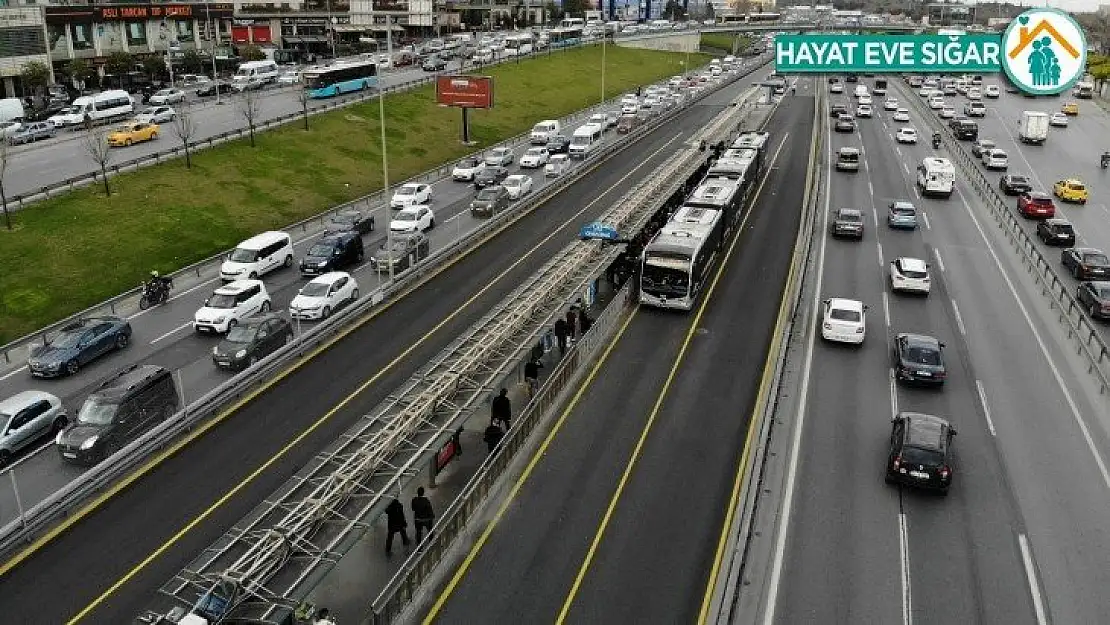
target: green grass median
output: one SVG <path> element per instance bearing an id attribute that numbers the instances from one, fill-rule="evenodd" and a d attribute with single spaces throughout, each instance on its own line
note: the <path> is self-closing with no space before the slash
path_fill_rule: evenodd
<path id="1" fill-rule="evenodd" d="M 735 39 L 734 35 L 715 33 L 703 33 L 700 38 L 700 47 L 704 48 L 708 48 L 721 51 L 728 53 L 732 53 L 733 44 Z"/>
<path id="2" fill-rule="evenodd" d="M 383 187 L 377 100 L 311 117 L 309 132 L 298 122 L 258 135 L 255 149 L 242 139 L 194 154 L 192 170 L 180 159 L 112 178 L 112 196 L 105 197 L 102 186 L 92 186 L 33 205 L 13 215 L 14 231 L 0 230 L 0 345 L 136 286 L 153 268 L 166 273 L 213 255 L 260 231 L 282 227 Z M 494 67 L 485 72 L 495 77 L 495 108 L 470 113 L 472 147 L 460 145 L 460 111 L 435 105 L 432 85 L 387 97 L 385 115 L 392 184 L 527 130 L 540 119 L 561 117 L 600 101 L 601 48 L 589 47 Z M 606 51 L 606 94 L 611 98 L 629 89 L 681 72 L 685 54 L 609 46 Z M 167 147 L 180 144 L 168 124 L 159 140 Z M 696 54 L 690 62 L 699 66 L 707 58 Z M 115 160 L 127 160 L 126 149 L 120 149 Z"/>

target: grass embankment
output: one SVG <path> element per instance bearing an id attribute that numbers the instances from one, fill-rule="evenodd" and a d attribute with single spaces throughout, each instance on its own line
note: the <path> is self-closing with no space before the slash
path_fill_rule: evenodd
<path id="1" fill-rule="evenodd" d="M 0 229 L 0 345 L 135 286 L 154 268 L 165 273 L 211 256 L 262 230 L 280 228 L 382 187 L 378 102 L 374 101 L 312 117 L 307 133 L 299 122 L 259 135 L 254 149 L 243 139 L 194 154 L 191 171 L 182 159 L 112 178 L 109 198 L 98 185 L 36 204 L 13 216 L 15 231 Z M 495 109 L 471 112 L 471 139 L 485 147 L 525 131 L 540 119 L 564 116 L 599 101 L 601 49 L 593 46 L 488 69 L 495 78 Z M 460 145 L 460 111 L 435 105 L 433 86 L 386 97 L 386 113 L 390 179 L 394 183 L 478 149 Z M 606 90 L 608 96 L 681 72 L 684 54 L 608 46 L 606 53 Z M 178 142 L 168 128 L 160 140 L 174 146 Z M 126 149 L 120 149 L 118 159 L 126 158 Z"/>
<path id="2" fill-rule="evenodd" d="M 734 41 L 736 37 L 732 35 L 719 33 L 705 33 L 700 36 L 700 48 L 705 49 L 710 49 L 722 52 L 728 54 L 732 52 Z"/>

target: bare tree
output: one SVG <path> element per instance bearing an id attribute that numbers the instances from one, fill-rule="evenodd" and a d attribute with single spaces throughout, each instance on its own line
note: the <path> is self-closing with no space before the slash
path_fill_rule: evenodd
<path id="1" fill-rule="evenodd" d="M 309 110 L 308 106 L 310 98 L 308 89 L 297 89 L 296 91 L 298 99 L 302 107 L 302 111 L 305 131 L 309 131 Z"/>
<path id="2" fill-rule="evenodd" d="M 187 168 L 191 169 L 191 142 L 198 129 L 197 124 L 190 110 L 185 109 L 178 112 L 176 116 L 173 120 L 173 129 L 176 135 L 181 141 L 185 151 Z"/>
<path id="3" fill-rule="evenodd" d="M 84 140 L 84 147 L 88 155 L 98 166 L 101 172 L 106 195 L 110 196 L 111 194 L 107 173 L 107 165 L 112 157 L 112 152 L 107 140 L 107 130 L 97 130 L 93 128 L 89 128 L 86 133 Z"/>
<path id="4" fill-rule="evenodd" d="M 247 123 L 249 130 L 251 148 L 255 147 L 255 127 L 259 117 L 260 111 L 260 104 L 257 92 L 247 87 L 242 93 L 242 98 L 239 104 L 239 109 L 240 113 Z"/>
<path id="5" fill-rule="evenodd" d="M 9 231 L 13 228 L 7 204 L 6 196 L 6 192 L 4 184 L 4 179 L 10 155 L 10 142 L 5 138 L 0 139 L 0 203 L 2 203 L 3 212 L 6 226 Z"/>

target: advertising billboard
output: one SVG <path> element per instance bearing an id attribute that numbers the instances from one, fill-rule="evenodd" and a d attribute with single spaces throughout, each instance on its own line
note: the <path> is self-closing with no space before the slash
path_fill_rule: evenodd
<path id="1" fill-rule="evenodd" d="M 488 109 L 493 107 L 494 101 L 494 87 L 492 77 L 484 76 L 447 75 L 437 77 L 436 86 L 436 102 L 441 105 L 466 108 L 479 108 Z"/>

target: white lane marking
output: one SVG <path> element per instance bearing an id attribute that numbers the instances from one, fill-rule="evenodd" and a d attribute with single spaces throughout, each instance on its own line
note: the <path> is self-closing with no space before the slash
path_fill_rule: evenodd
<path id="1" fill-rule="evenodd" d="M 922 219 L 926 229 L 931 230 L 931 225 L 927 216 L 927 214 L 923 209 L 921 212 Z"/>
<path id="2" fill-rule="evenodd" d="M 898 407 L 897 388 L 895 370 L 892 367 L 888 369 L 888 378 L 889 396 L 891 407 L 891 414 L 893 416 L 898 414 Z"/>
<path id="3" fill-rule="evenodd" d="M 876 229 L 879 227 L 879 223 L 877 211 L 873 206 L 872 211 L 873 223 Z M 869 182 L 869 187 L 870 185 L 870 180 Z M 873 193 L 872 191 L 872 195 L 873 197 Z"/>
<path id="4" fill-rule="evenodd" d="M 909 560 L 907 519 L 905 513 L 899 513 L 898 518 L 899 548 L 901 571 L 902 601 L 902 619 L 903 625 L 912 625 L 913 620 L 912 607 L 912 594 L 910 580 L 910 565 Z"/>
<path id="5" fill-rule="evenodd" d="M 975 383 L 976 383 L 977 392 L 983 409 L 989 431 L 992 436 L 996 436 L 996 430 L 991 416 L 991 412 L 989 406 L 986 396 L 984 387 L 981 381 L 977 379 Z"/>
<path id="6" fill-rule="evenodd" d="M 1019 534 L 1018 538 L 1020 550 L 1029 588 L 1033 602 L 1038 625 L 1047 625 L 1047 618 L 1044 603 L 1032 558 L 1031 552 L 1026 534 Z"/>
<path id="7" fill-rule="evenodd" d="M 878 261 L 880 267 L 884 267 L 884 256 L 883 247 L 881 242 L 876 242 L 878 255 Z"/>
<path id="8" fill-rule="evenodd" d="M 790 455 L 787 468 L 782 511 L 776 534 L 766 605 L 762 621 L 764 625 L 774 625 L 774 621 L 783 568 L 787 535 L 790 527 L 801 445 L 807 407 L 816 332 L 814 323 L 807 324 L 809 336 L 806 348 L 801 386 L 801 397 L 795 417 L 796 423 L 790 445 Z M 822 293 L 823 275 L 828 236 L 820 236 L 821 242 L 817 266 L 817 277 L 811 310 L 816 314 L 820 307 Z M 831 193 L 826 185 L 822 229 L 818 232 L 827 232 Z M 832 175 L 832 141 L 827 141 L 826 171 L 825 180 L 831 184 Z"/>
<path id="9" fill-rule="evenodd" d="M 1094 441 L 1089 428 L 1073 398 L 1054 359 L 1049 352 L 1040 332 L 1036 328 L 1024 303 L 1020 298 L 1013 283 L 1008 275 L 978 220 L 974 215 L 963 193 L 957 189 L 962 204 L 984 242 L 989 253 L 1001 274 L 1012 296 L 1016 302 L 1056 381 L 1094 459 L 1105 486 L 1110 490 L 1110 473 Z"/>
<path id="10" fill-rule="evenodd" d="M 872 182 L 869 178 L 867 183 L 869 189 L 869 193 L 873 198 L 874 196 L 874 191 L 873 187 Z"/>
<path id="11" fill-rule="evenodd" d="M 941 272 L 945 272 L 945 267 L 941 256 L 938 248 L 934 248 L 934 255 L 936 259 L 939 268 L 940 268 Z"/>
<path id="12" fill-rule="evenodd" d="M 20 367 L 0 377 L 0 381 L 6 380 L 18 374 L 26 372 L 26 367 L 20 365 Z"/>
<path id="13" fill-rule="evenodd" d="M 957 304 L 954 298 L 950 299 L 954 313 L 958 329 L 961 334 L 966 336 L 966 328 L 963 321 Z"/>
<path id="14" fill-rule="evenodd" d="M 891 322 L 889 300 L 888 293 L 884 290 L 882 293 L 882 300 L 884 315 L 885 324 L 888 330 L 891 326 Z"/>
<path id="15" fill-rule="evenodd" d="M 152 345 L 178 332 L 183 329 L 188 327 L 192 325 L 193 321 L 189 321 L 165 333 L 150 341 L 151 346 Z"/>
<path id="16" fill-rule="evenodd" d="M 908 167 L 904 161 L 902 163 L 901 162 L 903 170 L 907 173 L 905 174 L 910 175 L 910 171 L 908 168 Z"/>

